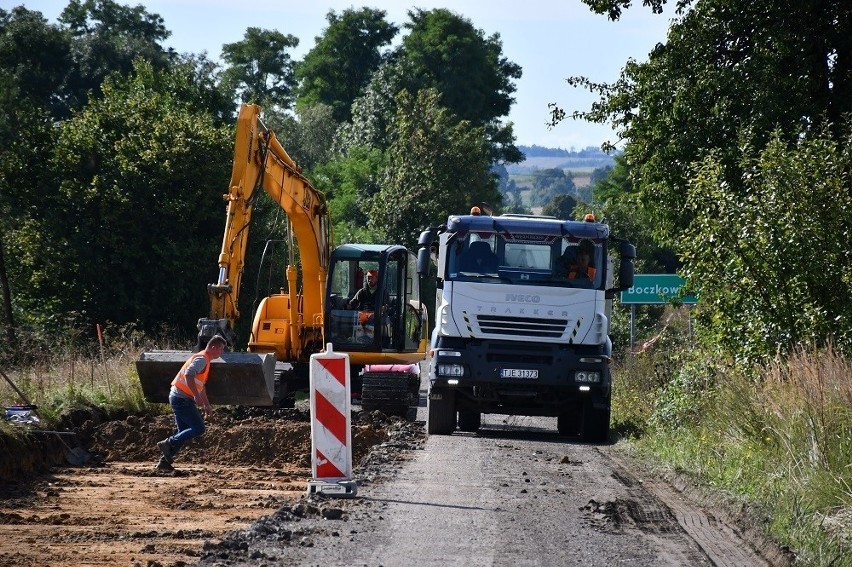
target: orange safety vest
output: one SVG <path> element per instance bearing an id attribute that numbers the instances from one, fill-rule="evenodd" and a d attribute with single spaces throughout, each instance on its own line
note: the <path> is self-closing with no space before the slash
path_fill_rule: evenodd
<path id="1" fill-rule="evenodd" d="M 590 266 L 586 268 L 586 275 L 590 280 L 594 281 L 596 273 L 596 269 Z M 578 269 L 575 267 L 569 271 L 568 278 L 571 279 L 576 279 L 578 274 Z"/>
<path id="2" fill-rule="evenodd" d="M 209 356 L 205 351 L 201 351 L 188 358 L 177 375 L 170 384 L 176 387 L 188 395 L 192 397 L 193 393 L 188 384 L 186 372 L 190 365 L 195 361 L 197 357 L 202 356 L 206 362 L 204 369 L 195 375 L 194 379 L 196 391 L 203 391 L 205 387 L 211 365 L 211 361 Z"/>

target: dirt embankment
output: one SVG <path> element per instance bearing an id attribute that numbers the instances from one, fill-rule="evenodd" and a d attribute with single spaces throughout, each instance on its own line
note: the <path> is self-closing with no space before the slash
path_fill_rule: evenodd
<path id="1" fill-rule="evenodd" d="M 307 411 L 296 409 L 287 410 L 219 409 L 209 422 L 206 434 L 187 445 L 177 458 L 175 473 L 159 473 L 152 468 L 159 454 L 154 443 L 173 432 L 172 416 L 129 416 L 115 420 L 103 415 L 77 416 L 66 419 L 93 458 L 86 466 L 68 467 L 62 445 L 54 435 L 34 435 L 24 442 L 6 440 L 0 448 L 4 464 L 0 475 L 0 565 L 31 566 L 178 566 L 198 561 L 206 546 L 216 545 L 225 535 L 285 506 L 298 510 L 305 505 L 307 481 L 310 477 L 310 423 Z M 377 414 L 353 413 L 353 460 L 359 485 L 385 475 L 389 454 L 422 441 L 422 426 Z"/>

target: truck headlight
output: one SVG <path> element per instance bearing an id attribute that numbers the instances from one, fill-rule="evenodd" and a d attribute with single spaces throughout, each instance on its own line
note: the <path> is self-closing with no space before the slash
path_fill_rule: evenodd
<path id="1" fill-rule="evenodd" d="M 437 364 L 437 375 L 444 376 L 460 377 L 464 375 L 464 369 L 462 365 L 458 364 Z"/>
<path id="2" fill-rule="evenodd" d="M 577 371 L 575 374 L 575 382 L 594 383 L 599 383 L 601 378 L 600 371 Z"/>

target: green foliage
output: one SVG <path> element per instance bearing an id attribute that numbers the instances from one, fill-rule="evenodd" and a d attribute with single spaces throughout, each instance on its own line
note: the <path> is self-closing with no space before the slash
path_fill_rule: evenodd
<path id="1" fill-rule="evenodd" d="M 164 50 L 160 43 L 170 36 L 160 15 L 147 13 L 142 5 L 131 7 L 109 0 L 71 0 L 58 18 L 72 38 L 71 49 L 73 62 L 62 93 L 66 98 L 70 109 L 81 109 L 87 104 L 89 96 L 99 96 L 101 85 L 111 73 L 115 72 L 126 75 L 132 72 L 135 58 L 142 58 L 155 69 L 162 70 L 170 66 L 176 54 L 170 50 Z"/>
<path id="2" fill-rule="evenodd" d="M 402 78 L 402 87 L 413 93 L 428 88 L 435 88 L 442 96 L 442 104 L 459 119 L 468 121 L 473 127 L 485 127 L 491 146 L 493 161 L 501 160 L 510 163 L 522 162 L 523 156 L 515 146 L 511 125 L 500 125 L 498 119 L 508 115 L 516 88 L 514 81 L 521 77 L 522 71 L 520 66 L 510 61 L 503 55 L 499 33 L 486 37 L 483 31 L 476 29 L 470 21 L 446 9 L 423 10 L 415 9 L 409 12 L 410 22 L 404 25 L 410 31 L 404 38 L 399 52 L 405 72 Z"/>
<path id="3" fill-rule="evenodd" d="M 836 129 L 852 107 L 852 59 L 835 55 L 848 52 L 848 39 L 852 34 L 852 6 L 847 2 L 783 1 L 700 0 L 670 27 L 666 43 L 657 45 L 646 62 L 628 61 L 615 85 L 598 85 L 582 77 L 571 81 L 600 93 L 602 97 L 584 117 L 597 121 L 610 121 L 617 127 L 620 138 L 630 140 L 625 153 L 634 170 L 634 179 L 659 233 L 669 241 L 678 241 L 694 219 L 707 213 L 685 205 L 691 164 L 700 161 L 712 150 L 716 159 L 724 163 L 728 184 L 741 177 L 735 170 L 740 154 L 740 130 L 748 127 L 752 144 L 759 148 L 767 142 L 774 128 L 781 128 L 783 139 L 794 140 L 800 131 L 827 123 Z"/>
<path id="4" fill-rule="evenodd" d="M 542 215 L 555 217 L 559 219 L 574 219 L 574 212 L 578 205 L 577 200 L 570 195 L 564 194 L 558 194 L 549 201 L 542 209 Z"/>
<path id="5" fill-rule="evenodd" d="M 265 108 L 279 107 L 286 110 L 292 105 L 296 81 L 291 58 L 287 51 L 298 46 L 299 42 L 298 38 L 290 34 L 285 35 L 279 31 L 248 27 L 242 41 L 222 45 L 222 58 L 228 64 L 222 75 L 222 87 L 227 92 L 232 93 L 243 102 L 258 104 Z"/>
<path id="6" fill-rule="evenodd" d="M 360 96 L 373 75 L 383 61 L 382 48 L 387 47 L 400 29 L 385 20 L 386 11 L 365 7 L 358 10 L 351 8 L 345 9 L 339 16 L 331 9 L 327 15 L 328 26 L 321 37 L 316 38 L 315 45 L 295 67 L 296 79 L 300 82 L 297 107 L 321 104 L 331 107 L 334 120 L 338 122 L 348 121 L 351 116 L 351 107 L 356 98 Z"/>
<path id="7" fill-rule="evenodd" d="M 301 106 L 297 108 L 295 115 L 289 113 L 277 112 L 273 109 L 264 110 L 264 121 L 267 126 L 274 131 L 289 155 L 296 161 L 303 170 L 308 171 L 332 158 L 332 149 L 333 141 L 339 126 L 334 118 L 331 107 L 323 104 L 319 104 L 312 106 Z"/>
<path id="8" fill-rule="evenodd" d="M 439 103 L 441 95 L 433 89 L 419 92 L 416 98 L 402 90 L 397 99 L 398 110 L 391 131 L 392 142 L 388 151 L 387 164 L 379 192 L 369 201 L 369 227 L 382 233 L 393 242 L 400 242 L 414 249 L 421 229 L 440 222 L 453 212 L 458 212 L 459 203 L 466 204 L 483 202 L 498 205 L 501 197 L 489 167 L 490 163 L 488 145 L 482 128 L 473 127 L 466 121 L 460 121 Z"/>
<path id="9" fill-rule="evenodd" d="M 852 367 L 830 347 L 823 350 L 798 350 L 789 357 L 779 357 L 761 368 L 755 377 L 744 376 L 712 351 L 687 353 L 691 378 L 678 371 L 667 384 L 661 397 L 657 386 L 644 380 L 649 366 L 629 365 L 620 368 L 633 374 L 619 374 L 620 384 L 631 384 L 636 400 L 654 400 L 656 414 L 647 423 L 655 423 L 637 443 L 639 447 L 680 470 L 747 500 L 755 510 L 765 510 L 770 535 L 796 552 L 799 562 L 808 565 L 845 565 L 842 558 L 849 557 L 852 541 L 848 514 L 852 506 L 852 472 L 848 466 L 852 453 Z M 679 403 L 690 397 L 699 398 L 695 403 Z"/>
<path id="10" fill-rule="evenodd" d="M 559 168 L 551 168 L 534 172 L 532 181 L 533 187 L 530 196 L 530 201 L 533 206 L 538 205 L 546 205 L 550 200 L 559 195 L 576 195 L 576 188 L 572 178 Z"/>
<path id="11" fill-rule="evenodd" d="M 486 38 L 483 31 L 476 29 L 469 20 L 446 9 L 423 10 L 416 9 L 409 12 L 410 22 L 404 26 L 410 31 L 403 40 L 402 46 L 408 72 L 405 85 L 411 93 L 424 88 L 434 87 L 443 94 L 442 103 L 460 118 L 482 126 L 497 118 L 508 115 L 516 87 L 512 81 L 521 77 L 521 68 L 504 57 L 499 33 Z"/>
<path id="12" fill-rule="evenodd" d="M 350 148 L 366 146 L 386 150 L 390 144 L 389 129 L 396 111 L 396 95 L 401 89 L 403 70 L 398 62 L 391 61 L 382 65 L 374 74 L 363 95 L 356 99 L 352 107 L 352 122 L 342 124 L 335 139 L 335 151 L 341 153 L 346 153 Z"/>
<path id="13" fill-rule="evenodd" d="M 329 201 L 329 206 L 334 224 L 334 233 L 337 244 L 357 242 L 366 243 L 382 241 L 380 236 L 366 226 L 368 218 L 361 205 L 366 202 L 379 191 L 379 180 L 383 172 L 385 159 L 382 150 L 363 146 L 352 148 L 347 155 L 320 165 L 311 174 L 317 188 L 325 193 Z"/>
<path id="14" fill-rule="evenodd" d="M 791 147 L 777 133 L 762 152 L 751 144 L 743 143 L 741 161 L 734 169 L 742 175 L 733 183 L 726 182 L 733 177 L 715 154 L 709 156 L 697 167 L 687 198 L 688 207 L 696 219 L 678 246 L 687 265 L 683 275 L 701 287 L 699 318 L 711 339 L 750 361 L 764 359 L 778 351 L 787 352 L 797 344 L 823 344 L 830 338 L 847 353 L 852 344 L 852 260 L 846 237 L 852 230 L 852 196 L 849 189 L 849 173 L 852 169 L 852 150 L 849 143 L 837 143 L 828 133 L 802 138 Z"/>
<path id="15" fill-rule="evenodd" d="M 155 72 L 149 65 L 140 62 L 132 79 L 107 82 L 103 98 L 61 126 L 60 137 L 51 152 L 49 171 L 55 176 L 54 191 L 43 196 L 43 207 L 9 237 L 11 272 L 15 274 L 16 308 L 35 322 L 58 312 L 81 311 L 92 321 L 138 321 L 149 329 L 168 319 L 182 326 L 191 326 L 206 309 L 205 285 L 213 275 L 197 268 L 199 258 L 214 258 L 221 235 L 221 203 L 218 197 L 227 183 L 231 140 L 228 129 L 214 127 L 210 115 L 191 111 L 188 102 L 177 97 L 173 82 L 184 84 L 180 75 Z"/>
<path id="16" fill-rule="evenodd" d="M 70 38 L 57 27 L 49 25 L 39 12 L 30 11 L 20 5 L 9 12 L 0 9 L 0 94 L 4 115 L 16 107 L 33 106 L 49 108 L 54 115 L 63 114 L 64 102 L 59 94 L 72 63 Z M 7 140 L 4 135 L 0 146 L 5 147 L 14 140 Z"/>

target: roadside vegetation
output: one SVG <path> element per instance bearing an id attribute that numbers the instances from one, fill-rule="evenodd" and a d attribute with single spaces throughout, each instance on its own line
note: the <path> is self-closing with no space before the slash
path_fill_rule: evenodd
<path id="1" fill-rule="evenodd" d="M 690 344 L 685 329 L 671 325 L 649 350 L 625 355 L 617 365 L 612 425 L 630 450 L 728 494 L 731 500 L 754 509 L 769 535 L 794 552 L 800 565 L 841 566 L 852 562 L 852 363 L 830 345 L 823 348 L 800 348 L 746 371 L 720 352 Z"/>
<path id="2" fill-rule="evenodd" d="M 610 168 L 573 172 L 559 166 L 509 175 L 509 167 L 524 160 L 507 119 L 521 68 L 504 57 L 500 40 L 453 11 L 413 9 L 401 26 L 372 8 L 329 11 L 327 28 L 301 62 L 289 57 L 299 38 L 274 30 L 247 29 L 243 40 L 222 46 L 222 66 L 199 54 L 177 54 L 162 45 L 170 33 L 160 16 L 108 0 L 72 0 L 55 25 L 23 6 L 0 11 L 0 331 L 0 366 L 49 420 L 83 405 L 159 412 L 143 401 L 131 362 L 142 349 L 189 346 L 197 318 L 206 311 L 221 239 L 222 195 L 230 174 L 234 112 L 239 102 L 257 102 L 307 176 L 328 198 L 337 243 L 394 241 L 413 246 L 419 231 L 476 202 L 498 212 L 531 212 L 578 218 L 590 210 L 638 247 L 637 273 L 679 273 L 699 300 L 695 307 L 646 307 L 636 310 L 636 344 L 630 347 L 627 309 L 614 307 L 612 335 L 617 354 L 613 415 L 615 432 L 635 450 L 758 508 L 772 536 L 792 550 L 801 565 L 852 566 L 852 155 L 852 3 L 811 0 L 678 0 L 667 36 L 643 61 L 629 60 L 614 84 L 600 84 L 595 77 L 570 77 L 568 82 L 600 97 L 587 112 L 551 107 L 553 128 L 569 117 L 614 125 L 621 146 Z M 255 233 L 280 239 L 284 229 L 274 204 L 258 203 Z M 632 4 L 625 0 L 580 0 L 596 12 L 616 20 Z M 260 284 L 246 277 L 240 310 L 249 314 Z M 254 273 L 264 246 L 260 240 L 247 252 L 246 273 Z M 649 0 L 645 5 L 659 14 L 668 0 Z M 4 381 L 0 386 L 3 402 L 16 401 Z"/>

